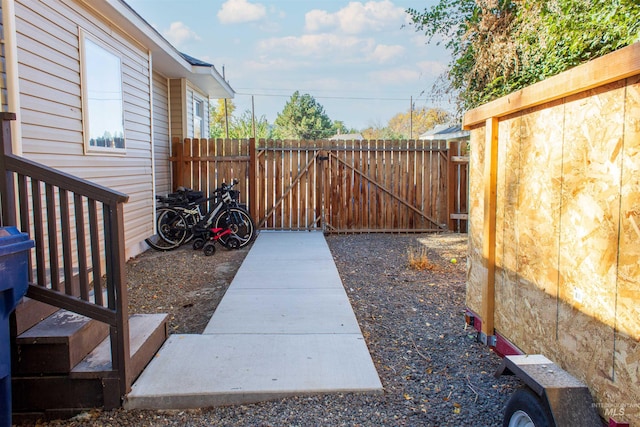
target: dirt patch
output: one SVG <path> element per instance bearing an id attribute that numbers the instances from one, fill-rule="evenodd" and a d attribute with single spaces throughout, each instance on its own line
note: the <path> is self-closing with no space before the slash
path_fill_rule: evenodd
<path id="1" fill-rule="evenodd" d="M 249 250 L 249 247 L 230 251 L 218 245 L 214 256 L 205 256 L 201 250 L 193 250 L 188 244 L 169 252 L 159 252 L 150 250 L 129 261 L 126 267 L 129 292 L 129 313 L 169 313 L 169 334 L 198 334 L 202 333 Z"/>

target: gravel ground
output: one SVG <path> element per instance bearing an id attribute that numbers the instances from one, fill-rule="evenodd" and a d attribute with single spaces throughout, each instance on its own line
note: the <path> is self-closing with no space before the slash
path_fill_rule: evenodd
<path id="1" fill-rule="evenodd" d="M 376 395 L 346 394 L 303 396 L 256 404 L 182 411 L 94 411 L 82 414 L 70 420 L 49 422 L 41 426 L 492 426 L 501 425 L 502 410 L 512 391 L 519 385 L 517 380 L 503 377 L 496 380 L 493 375 L 500 362 L 500 358 L 475 340 L 475 332 L 465 327 L 463 318 L 466 269 L 466 234 L 424 234 L 416 235 L 362 234 L 358 235 L 329 235 L 327 240 L 384 387 L 384 393 Z M 185 247 L 169 253 L 148 252 L 128 262 L 131 313 L 170 312 L 170 333 L 201 333 L 249 249 L 233 251 L 219 250 L 211 258 Z M 421 271 L 409 266 L 409 253 L 420 255 L 421 250 L 427 263 Z"/>

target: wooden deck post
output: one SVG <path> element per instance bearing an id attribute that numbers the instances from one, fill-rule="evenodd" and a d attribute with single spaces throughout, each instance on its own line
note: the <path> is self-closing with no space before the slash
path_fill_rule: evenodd
<path id="1" fill-rule="evenodd" d="M 16 120 L 16 115 L 13 113 L 0 112 L 1 127 L 0 141 L 2 152 L 0 156 L 0 186 L 2 209 L 0 217 L 0 223 L 2 226 L 17 225 L 14 178 L 13 172 L 7 170 L 4 156 L 12 154 L 12 146 L 11 121 Z"/>
<path id="2" fill-rule="evenodd" d="M 108 228 L 105 233 L 107 278 L 108 294 L 108 307 L 116 312 L 116 324 L 111 326 L 110 330 L 112 366 L 114 370 L 117 370 L 120 381 L 120 395 L 124 397 L 130 390 L 133 380 L 131 376 L 131 363 L 128 306 L 128 297 L 125 267 L 124 207 L 122 202 L 117 202 L 109 206 L 104 206 L 104 214 L 107 219 L 105 224 Z"/>
<path id="3" fill-rule="evenodd" d="M 482 311 L 481 315 L 482 321 L 481 337 L 483 342 L 491 345 L 494 334 L 495 288 L 495 262 L 496 228 L 497 186 L 498 129 L 498 118 L 493 117 L 486 119 L 485 138 L 484 179 L 484 205 L 483 254 L 487 275 L 482 291 Z"/>

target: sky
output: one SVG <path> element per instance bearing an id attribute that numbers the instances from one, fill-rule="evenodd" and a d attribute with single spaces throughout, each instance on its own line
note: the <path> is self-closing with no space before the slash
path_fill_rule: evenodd
<path id="1" fill-rule="evenodd" d="M 435 4 L 437 0 L 404 0 L 358 1 L 336 0 L 124 0 L 140 15 L 180 51 L 214 65 L 235 91 L 236 114 L 252 108 L 252 97 L 256 118 L 264 117 L 272 123 L 295 91 L 313 96 L 331 120 L 340 120 L 349 128 L 384 127 L 395 114 L 409 111 L 412 99 L 414 108 L 440 108 L 453 112 L 454 108 L 448 100 L 435 97 L 432 89 L 435 82 L 446 70 L 450 57 L 442 45 L 431 43 L 411 25 L 406 9 L 411 8 L 421 11 Z"/>

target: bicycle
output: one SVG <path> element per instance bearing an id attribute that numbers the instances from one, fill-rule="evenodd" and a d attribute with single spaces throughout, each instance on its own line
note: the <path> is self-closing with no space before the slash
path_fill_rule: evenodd
<path id="1" fill-rule="evenodd" d="M 238 203 L 239 192 L 232 189 L 239 181 L 234 180 L 230 185 L 224 184 L 213 192 L 211 198 L 204 198 L 201 192 L 185 189 L 181 189 L 176 193 L 171 194 L 166 197 L 158 196 L 158 202 L 162 204 L 157 210 L 157 234 L 145 240 L 148 245 L 154 249 L 162 251 L 174 249 L 195 238 L 193 245 L 194 249 L 201 249 L 211 238 L 213 229 L 227 229 L 231 231 L 218 236 L 214 239 L 229 249 L 235 249 L 243 247 L 250 243 L 255 237 L 255 224 L 246 209 Z M 208 201 L 215 201 L 214 205 L 210 210 L 203 214 L 203 208 Z"/>

